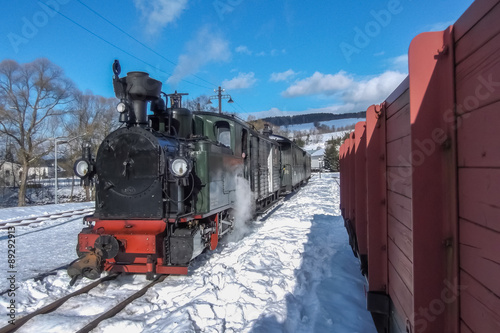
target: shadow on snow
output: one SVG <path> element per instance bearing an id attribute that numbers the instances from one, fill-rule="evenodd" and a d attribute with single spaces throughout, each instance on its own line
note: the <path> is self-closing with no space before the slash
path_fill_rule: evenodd
<path id="1" fill-rule="evenodd" d="M 364 281 L 359 270 L 359 263 L 353 255 L 348 243 L 348 239 L 341 216 L 321 215 L 313 215 L 311 228 L 304 248 L 303 259 L 301 267 L 295 270 L 297 284 L 293 293 L 286 295 L 286 303 L 287 311 L 285 320 L 280 320 L 274 315 L 269 316 L 264 314 L 257 320 L 251 332 L 255 333 L 288 332 L 370 332 L 370 328 L 373 326 L 369 312 L 365 310 L 365 302 L 363 288 Z"/>

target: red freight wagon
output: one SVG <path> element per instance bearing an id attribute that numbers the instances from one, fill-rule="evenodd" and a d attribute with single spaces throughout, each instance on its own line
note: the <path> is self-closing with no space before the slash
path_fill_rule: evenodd
<path id="1" fill-rule="evenodd" d="M 340 147 L 341 187 L 341 208 L 353 250 L 360 260 L 361 270 L 368 280 L 367 305 L 380 332 L 500 332 L 500 23 L 500 0 L 476 0 L 454 25 L 443 31 L 419 34 L 412 42 L 409 49 L 409 76 L 382 104 L 368 107 L 365 122 L 358 123 L 350 138 Z"/>

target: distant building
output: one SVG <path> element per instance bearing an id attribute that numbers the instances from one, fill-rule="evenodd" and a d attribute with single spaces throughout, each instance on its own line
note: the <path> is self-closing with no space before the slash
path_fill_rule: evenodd
<path id="1" fill-rule="evenodd" d="M 5 161 L 0 161 L 0 186 L 12 187 L 19 186 L 19 181 L 21 174 L 21 167 L 19 164 Z"/>
<path id="2" fill-rule="evenodd" d="M 55 174 L 54 169 L 54 160 L 46 160 L 42 159 L 34 163 L 34 165 L 29 168 L 28 173 L 28 180 L 37 180 L 49 178 L 54 178 Z M 66 171 L 58 165 L 58 173 Z"/>
<path id="3" fill-rule="evenodd" d="M 325 149 L 321 149 L 314 151 L 310 152 L 311 156 L 311 170 L 314 171 L 318 171 L 324 167 L 323 160 L 324 155 L 325 153 Z"/>

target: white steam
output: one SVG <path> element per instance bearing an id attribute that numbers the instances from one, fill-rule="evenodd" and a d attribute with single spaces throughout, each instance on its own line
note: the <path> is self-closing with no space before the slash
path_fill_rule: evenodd
<path id="1" fill-rule="evenodd" d="M 247 222 L 253 219 L 255 212 L 255 206 L 254 195 L 250 188 L 250 185 L 248 181 L 242 177 L 236 177 L 236 184 L 234 216 L 234 228 L 232 232 L 227 235 L 226 240 L 229 242 L 234 242 L 240 240 L 251 231 L 251 229 Z"/>

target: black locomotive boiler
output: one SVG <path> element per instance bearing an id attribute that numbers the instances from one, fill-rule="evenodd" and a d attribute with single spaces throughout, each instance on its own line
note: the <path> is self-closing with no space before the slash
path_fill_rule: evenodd
<path id="1" fill-rule="evenodd" d="M 194 112 L 182 107 L 182 94 L 164 94 L 161 90 L 162 84 L 143 72 L 131 72 L 119 79 L 120 65 L 115 60 L 113 84 L 116 96 L 120 101 L 117 106 L 122 127 L 108 135 L 101 144 L 94 162 L 89 153 L 75 162 L 75 173 L 86 182 L 94 180 L 96 184 L 95 214 L 84 218 L 85 227 L 78 236 L 77 252 L 80 258 L 68 268 L 68 274 L 75 279 L 80 276 L 96 279 L 104 271 L 146 273 L 149 279 L 156 274 L 187 274 L 189 262 L 206 248 L 215 249 L 221 236 L 230 231 L 235 223 L 238 183 L 247 183 L 253 197 L 255 210 L 264 209 L 284 194 L 296 189 L 310 178 L 310 155 L 286 138 L 274 135 L 268 130 L 263 135 L 254 130 L 251 125 L 233 116 L 207 112 Z"/>

